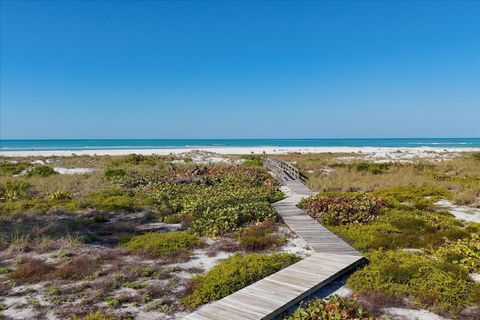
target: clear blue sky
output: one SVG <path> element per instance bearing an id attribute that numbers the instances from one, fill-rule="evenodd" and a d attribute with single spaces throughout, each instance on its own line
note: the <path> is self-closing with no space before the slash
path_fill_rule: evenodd
<path id="1" fill-rule="evenodd" d="M 480 3 L 455 1 L 383 2 L 180 2 L 51 1 L 13 2 L 1 1 L 0 135 L 2 139 L 19 138 L 269 138 L 404 137 L 480 137 Z"/>

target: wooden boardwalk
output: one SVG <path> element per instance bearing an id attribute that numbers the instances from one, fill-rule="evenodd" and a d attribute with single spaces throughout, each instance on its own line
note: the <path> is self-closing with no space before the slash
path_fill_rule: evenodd
<path id="1" fill-rule="evenodd" d="M 248 320 L 269 319 L 273 318 L 327 284 L 362 263 L 358 256 L 317 253 L 305 259 L 236 292 L 222 299 L 207 305 L 188 315 L 183 319 L 196 320 Z"/>
<path id="2" fill-rule="evenodd" d="M 332 253 L 350 255 L 362 257 L 361 254 L 336 235 L 331 232 L 299 208 L 296 206 L 303 197 L 315 194 L 302 183 L 298 181 L 288 181 L 285 183 L 292 191 L 293 195 L 287 198 L 272 204 L 273 207 L 283 219 L 286 224 L 300 237 L 305 240 L 310 247 L 318 253 Z"/>
<path id="3" fill-rule="evenodd" d="M 300 261 L 224 298 L 206 305 L 185 317 L 186 320 L 243 320 L 272 319 L 316 291 L 342 275 L 365 262 L 365 258 L 358 252 L 337 236 L 328 230 L 295 205 L 304 197 L 315 194 L 298 179 L 291 179 L 292 173 L 289 164 L 278 164 L 278 160 L 270 159 L 275 167 L 286 167 L 290 170 L 285 177 L 279 177 L 291 191 L 292 195 L 272 205 L 285 222 L 299 237 L 303 238 L 316 253 Z"/>

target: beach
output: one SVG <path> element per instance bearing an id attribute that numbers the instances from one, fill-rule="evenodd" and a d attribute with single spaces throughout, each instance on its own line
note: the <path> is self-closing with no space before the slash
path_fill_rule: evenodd
<path id="1" fill-rule="evenodd" d="M 296 153 L 303 154 L 330 153 L 350 153 L 362 155 L 370 160 L 381 159 L 402 160 L 428 158 L 451 158 L 465 152 L 479 152 L 480 148 L 451 148 L 429 147 L 414 147 L 410 148 L 384 147 L 304 147 L 265 146 L 227 147 L 209 147 L 179 148 L 129 149 L 103 149 L 81 150 L 29 150 L 7 151 L 0 151 L 0 156 L 9 157 L 40 157 L 85 155 L 92 156 L 107 156 L 105 155 L 117 156 L 130 154 L 155 155 L 183 154 L 197 151 L 210 152 L 223 155 L 262 154 L 280 155 Z"/>

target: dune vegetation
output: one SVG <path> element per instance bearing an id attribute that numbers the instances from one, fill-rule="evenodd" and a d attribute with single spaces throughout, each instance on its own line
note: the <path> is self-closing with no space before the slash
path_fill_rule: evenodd
<path id="1" fill-rule="evenodd" d="M 447 199 L 458 204 L 468 204 L 473 208 L 479 206 L 480 178 L 480 162 L 477 154 L 468 154 L 457 159 L 438 162 L 413 161 L 406 163 L 384 163 L 378 164 L 350 157 L 348 161 L 338 163 L 337 157 L 313 155 L 293 155 L 286 158 L 296 162 L 307 178 L 307 183 L 321 193 L 303 200 L 299 205 L 310 215 L 349 242 L 369 259 L 369 264 L 349 277 L 347 284 L 359 297 L 364 306 L 370 306 L 376 316 L 381 314 L 380 309 L 389 306 L 403 306 L 411 308 L 424 308 L 446 317 L 466 319 L 472 319 L 480 315 L 480 283 L 474 280 L 472 275 L 480 273 L 480 224 L 459 219 L 437 204 L 440 199 Z M 295 317 L 299 319 L 317 319 L 309 316 L 301 316 L 306 312 L 298 310 Z M 350 316 L 342 319 L 354 319 Z"/>
<path id="2" fill-rule="evenodd" d="M 295 310 L 293 314 L 286 319 L 289 320 L 306 320 L 313 319 L 336 320 L 340 319 L 371 320 L 376 320 L 381 318 L 372 317 L 355 299 L 344 298 L 334 295 L 324 299 L 315 298 L 301 304 L 301 306 Z"/>
<path id="3" fill-rule="evenodd" d="M 232 292 L 288 265 L 298 259 L 292 255 L 275 254 L 286 242 L 285 233 L 279 234 L 280 223 L 270 203 L 283 197 L 274 178 L 263 169 L 261 157 L 244 157 L 221 158 L 219 163 L 195 162 L 189 157 L 128 155 L 124 156 L 85 156 L 38 158 L 0 158 L 0 311 L 7 316 L 22 312 L 32 318 L 51 317 L 62 319 L 125 319 L 134 317 L 139 312 L 171 317 Z M 228 285 L 231 270 L 238 261 L 244 271 L 241 281 Z M 84 168 L 84 174 L 61 174 L 59 168 Z M 210 288 L 224 288 L 209 292 Z"/>
<path id="4" fill-rule="evenodd" d="M 480 178 L 479 153 L 466 153 L 455 158 L 437 161 L 433 154 L 431 159 L 412 159 L 408 161 L 399 161 L 382 159 L 382 163 L 368 162 L 359 154 L 326 154 L 292 155 L 278 156 L 284 159 L 295 163 L 307 179 L 307 183 L 310 188 L 319 192 L 340 191 L 352 192 L 361 191 L 370 191 L 401 186 L 410 187 L 414 186 L 438 188 L 450 193 L 450 199 L 457 204 L 479 206 L 480 188 Z"/>

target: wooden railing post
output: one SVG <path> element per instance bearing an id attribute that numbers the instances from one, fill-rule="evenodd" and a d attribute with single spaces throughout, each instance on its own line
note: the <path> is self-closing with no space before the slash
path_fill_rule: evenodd
<path id="1" fill-rule="evenodd" d="M 300 180 L 300 175 L 298 169 L 294 166 L 288 162 L 282 160 L 270 158 L 265 158 L 264 165 L 270 170 L 277 175 L 277 177 L 283 181 L 296 180 Z"/>

